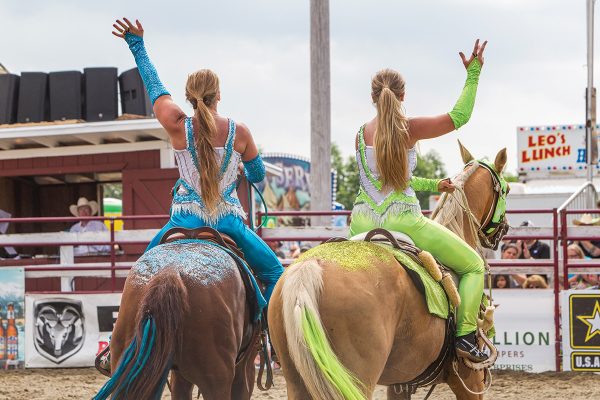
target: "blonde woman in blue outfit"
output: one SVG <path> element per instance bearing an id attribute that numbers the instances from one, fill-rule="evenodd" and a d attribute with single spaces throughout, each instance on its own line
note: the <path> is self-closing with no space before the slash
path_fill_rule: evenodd
<path id="1" fill-rule="evenodd" d="M 356 139 L 357 161 L 360 174 L 360 192 L 353 206 L 350 234 L 355 235 L 379 227 L 408 234 L 417 246 L 431 253 L 460 276 L 459 292 L 462 300 L 457 312 L 457 328 L 456 349 L 459 354 L 477 362 L 484 360 L 488 357 L 477 348 L 475 335 L 478 311 L 483 292 L 484 262 L 475 250 L 451 231 L 422 215 L 415 191 L 451 191 L 455 189 L 449 181 L 420 178 L 412 175 L 417 163 L 416 145 L 419 140 L 435 138 L 456 130 L 468 122 L 474 106 L 479 77 L 483 63 L 483 54 L 487 41 L 480 45 L 477 39 L 471 56 L 467 59 L 464 54 L 459 53 L 467 72 L 467 78 L 462 93 L 451 112 L 442 115 L 410 118 L 405 115 L 402 105 L 405 93 L 405 82 L 398 72 L 390 69 L 379 71 L 372 79 L 372 100 L 377 109 L 377 115 L 360 128 Z"/>
<path id="2" fill-rule="evenodd" d="M 172 227 L 195 228 L 209 226 L 231 237 L 241 248 L 249 265 L 266 286 L 264 297 L 268 302 L 274 286 L 283 271 L 281 263 L 273 252 L 243 221 L 245 214 L 237 197 L 236 188 L 239 163 L 243 162 L 246 177 L 251 182 L 261 182 L 265 176 L 265 168 L 249 129 L 245 125 L 218 114 L 217 107 L 221 97 L 218 75 L 206 68 L 189 75 L 186 85 L 186 98 L 194 110 L 194 117 L 188 117 L 174 101 L 160 80 L 156 70 L 149 58 L 143 40 L 144 29 L 138 19 L 134 24 L 125 18 L 116 21 L 114 35 L 126 41 L 134 57 L 145 86 L 152 102 L 155 115 L 168 134 L 175 154 L 180 176 L 174 188 L 170 219 L 149 245 L 147 250 L 157 245 L 163 234 Z"/>

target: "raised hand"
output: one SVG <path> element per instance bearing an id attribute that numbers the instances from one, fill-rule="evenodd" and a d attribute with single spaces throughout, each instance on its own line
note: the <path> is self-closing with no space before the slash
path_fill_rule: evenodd
<path id="1" fill-rule="evenodd" d="M 455 185 L 451 182 L 450 178 L 448 178 L 441 180 L 438 184 L 438 191 L 440 192 L 444 192 L 453 193 L 455 189 Z"/>
<path id="2" fill-rule="evenodd" d="M 460 52 L 459 53 L 460 56 L 465 67 L 467 69 L 469 65 L 476 57 L 482 66 L 484 63 L 483 53 L 487 44 L 487 40 L 482 43 L 484 44 L 480 45 L 479 44 L 479 39 L 477 39 L 475 43 L 473 51 L 469 59 L 465 57 L 464 53 Z"/>
<path id="3" fill-rule="evenodd" d="M 120 38 L 125 38 L 125 35 L 127 32 L 143 38 L 144 30 L 141 23 L 136 18 L 135 25 L 131 23 L 128 19 L 124 17 L 122 22 L 119 18 L 113 26 L 116 29 L 112 31 L 112 34 Z"/>

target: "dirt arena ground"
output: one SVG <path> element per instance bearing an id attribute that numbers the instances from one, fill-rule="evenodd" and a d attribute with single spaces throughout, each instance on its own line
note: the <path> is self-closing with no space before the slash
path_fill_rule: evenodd
<path id="1" fill-rule="evenodd" d="M 0 400 L 21 400 L 90 399 L 106 380 L 92 368 L 85 369 L 21 370 L 0 371 Z M 600 375 L 577 373 L 550 373 L 536 374 L 497 372 L 494 376 L 494 384 L 486 399 L 495 399 L 547 400 L 552 399 L 571 400 L 596 399 L 600 398 Z M 281 373 L 277 373 L 275 379 L 275 386 L 269 391 L 265 393 L 255 390 L 253 399 L 286 399 L 285 384 Z M 430 398 L 437 399 L 454 399 L 447 387 L 441 384 Z M 385 388 L 379 387 L 374 397 L 375 400 L 385 400 Z M 414 398 L 419 399 L 423 398 L 425 392 L 422 388 Z M 169 394 L 166 390 L 163 399 L 170 399 Z"/>

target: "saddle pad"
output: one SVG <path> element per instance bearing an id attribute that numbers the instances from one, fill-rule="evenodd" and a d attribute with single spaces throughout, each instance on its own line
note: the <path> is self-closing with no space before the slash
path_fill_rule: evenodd
<path id="1" fill-rule="evenodd" d="M 430 313 L 443 319 L 447 319 L 449 314 L 449 301 L 442 286 L 432 278 L 425 268 L 418 263 L 411 257 L 405 253 L 392 247 L 392 246 L 381 244 L 377 244 L 377 245 L 385 248 L 393 254 L 397 261 L 418 275 L 425 289 L 425 296 L 427 305 Z"/>
<path id="2" fill-rule="evenodd" d="M 174 246 L 190 244 L 199 244 L 204 245 L 204 252 L 208 251 L 207 247 L 214 247 L 213 253 L 220 250 L 230 256 L 235 263 L 243 268 L 238 268 L 240 272 L 245 271 L 251 287 L 246 286 L 246 279 L 242 276 L 246 289 L 254 291 L 254 296 L 250 293 L 246 294 L 247 299 L 255 297 L 255 304 L 250 304 L 253 309 L 254 319 L 257 320 L 261 318 L 263 309 L 266 307 L 267 303 L 257 282 L 251 270 L 245 261 L 232 251 L 218 244 L 211 241 L 200 239 L 180 239 L 172 242 L 159 245 L 145 253 L 135 265 L 134 270 L 139 273 L 146 274 L 148 279 L 153 275 L 164 265 L 165 257 L 173 257 L 175 263 L 180 262 L 182 254 L 178 254 L 177 250 Z M 192 257 L 185 262 L 189 263 L 193 263 L 193 258 L 198 256 L 198 266 L 206 261 L 206 257 L 210 257 L 208 252 L 204 256 L 202 250 L 191 255 L 187 253 L 186 257 Z M 220 265 L 213 265 L 212 268 L 218 268 Z M 223 257 L 228 257 L 224 253 Z"/>
<path id="3" fill-rule="evenodd" d="M 341 241 L 321 244 L 300 255 L 296 262 L 305 261 L 311 259 L 316 259 L 336 263 L 341 267 L 350 271 L 370 268 L 375 260 L 390 262 L 392 256 L 408 269 L 418 276 L 424 287 L 425 296 L 428 307 L 430 313 L 441 318 L 447 319 L 449 312 L 449 302 L 441 285 L 434 281 L 426 270 L 408 255 L 388 245 L 371 242 L 357 241 Z"/>

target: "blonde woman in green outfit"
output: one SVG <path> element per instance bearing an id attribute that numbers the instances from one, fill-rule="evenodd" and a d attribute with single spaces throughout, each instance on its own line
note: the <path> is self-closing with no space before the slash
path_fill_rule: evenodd
<path id="1" fill-rule="evenodd" d="M 474 249 L 453 233 L 439 224 L 423 216 L 415 191 L 453 191 L 454 187 L 449 180 L 437 180 L 416 177 L 412 175 L 417 162 L 416 144 L 420 140 L 438 137 L 458 129 L 468 122 L 473 110 L 480 72 L 484 62 L 483 54 L 488 41 L 481 43 L 477 39 L 472 54 L 468 59 L 461 51 L 460 56 L 467 71 L 467 79 L 461 95 L 451 111 L 437 116 L 417 117 L 406 117 L 402 105 L 405 93 L 405 82 L 399 73 L 390 69 L 380 70 L 372 80 L 372 100 L 377 109 L 377 115 L 360 128 L 356 140 L 356 154 L 360 175 L 360 191 L 353 207 L 350 234 L 355 235 L 379 227 L 407 234 L 418 247 L 428 251 L 460 276 L 459 291 L 462 301 L 457 311 L 457 336 L 456 347 L 458 354 L 476 362 L 484 361 L 488 357 L 477 348 L 475 335 L 478 311 L 483 291 L 484 262 Z"/>

